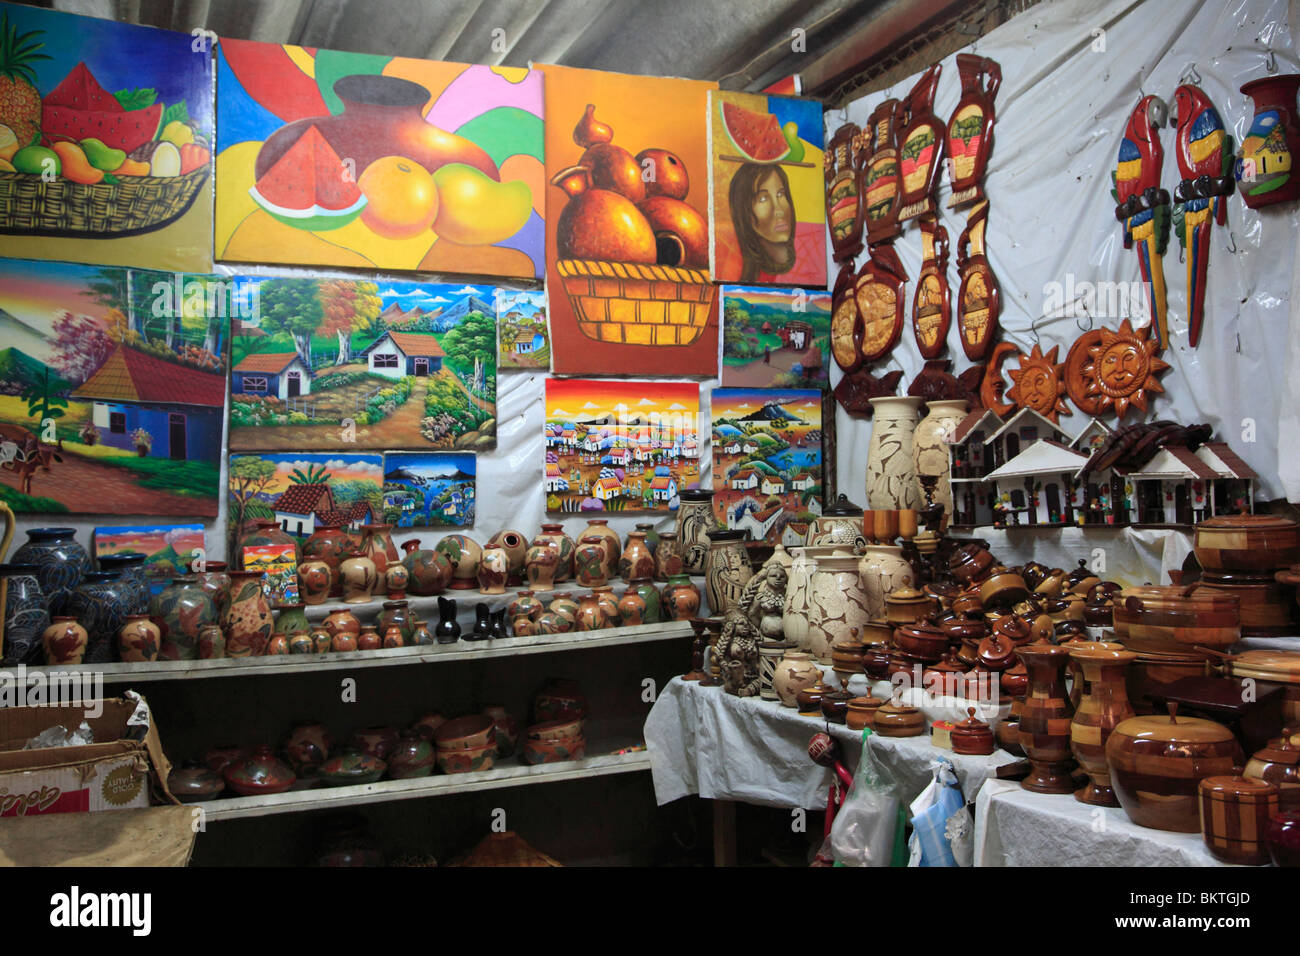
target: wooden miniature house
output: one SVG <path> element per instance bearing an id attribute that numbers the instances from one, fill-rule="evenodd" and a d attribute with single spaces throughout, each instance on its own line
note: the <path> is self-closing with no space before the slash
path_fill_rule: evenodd
<path id="1" fill-rule="evenodd" d="M 986 480 L 993 484 L 996 503 L 994 507 L 996 524 L 1041 526 L 1061 526 L 1075 523 L 1075 511 L 1084 504 L 1078 489 L 1077 474 L 1088 461 L 1088 457 L 1051 438 L 1040 438 L 990 474 Z"/>
<path id="2" fill-rule="evenodd" d="M 985 479 L 994 468 L 991 447 L 985 442 L 1002 424 L 1002 420 L 991 410 L 977 409 L 966 416 L 948 436 L 951 482 L 954 510 L 950 523 L 955 526 L 968 527 L 990 524 L 993 520 L 992 503 L 992 488 Z"/>

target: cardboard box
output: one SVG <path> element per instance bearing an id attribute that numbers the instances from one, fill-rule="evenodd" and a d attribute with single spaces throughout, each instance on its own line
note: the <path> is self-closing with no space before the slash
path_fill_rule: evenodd
<path id="1" fill-rule="evenodd" d="M 85 706 L 0 708 L 0 818 L 146 807 L 152 802 L 177 804 L 166 785 L 171 766 L 164 754 L 146 702 L 139 695 L 101 700 L 102 712 L 97 718 L 85 718 Z M 76 728 L 84 719 L 92 729 L 96 743 L 84 746 L 22 750 L 26 741 L 54 725 Z"/>

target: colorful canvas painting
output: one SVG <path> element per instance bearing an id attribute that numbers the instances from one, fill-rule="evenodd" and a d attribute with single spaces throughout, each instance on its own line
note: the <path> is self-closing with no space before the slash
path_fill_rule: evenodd
<path id="1" fill-rule="evenodd" d="M 543 66 L 546 78 L 547 268 L 553 370 L 558 373 L 713 376 L 717 373 L 718 300 L 708 269 L 707 93 L 715 84 Z"/>
<path id="2" fill-rule="evenodd" d="M 789 530 L 801 543 L 809 521 L 821 513 L 823 465 L 822 407 L 823 395 L 821 390 L 720 388 L 711 392 L 714 510 L 718 521 L 728 528 L 748 530 L 752 540 L 781 541 Z"/>
<path id="3" fill-rule="evenodd" d="M 735 387 L 825 388 L 829 386 L 829 343 L 832 295 L 822 291 L 733 286 L 723 288 L 723 348 L 721 381 L 723 386 Z"/>
<path id="4" fill-rule="evenodd" d="M 712 210 L 711 267 L 716 282 L 827 286 L 823 162 L 824 135 L 821 104 L 813 100 L 726 91 L 712 91 L 709 100 L 710 185 Z"/>
<path id="5" fill-rule="evenodd" d="M 0 260 L 0 498 L 19 512 L 215 517 L 219 502 L 222 424 L 227 374 L 226 355 L 232 301 L 225 283 L 217 278 L 48 262 Z"/>
<path id="6" fill-rule="evenodd" d="M 200 524 L 178 524 L 123 527 L 101 527 L 93 530 L 93 547 L 96 558 L 133 552 L 146 554 L 145 573 L 153 593 L 158 593 L 177 576 L 188 572 L 197 558 L 206 555 L 204 527 Z"/>
<path id="7" fill-rule="evenodd" d="M 497 355 L 495 289 L 489 286 L 413 283 L 376 280 L 313 277 L 254 279 L 256 317 L 233 326 L 229 447 L 233 451 L 281 450 L 484 449 L 495 446 L 496 359 Z"/>
<path id="8" fill-rule="evenodd" d="M 534 70 L 459 64 L 223 39 L 218 49 L 218 139 L 215 252 L 219 260 L 535 278 L 542 276 L 544 241 L 542 75 Z"/>
<path id="9" fill-rule="evenodd" d="M 276 453 L 232 455 L 229 461 L 228 484 L 228 533 L 233 547 L 239 536 L 239 529 L 258 519 L 275 519 L 286 533 L 304 542 L 315 530 L 318 523 L 325 522 L 344 527 L 355 527 L 375 521 L 382 513 L 382 456 L 377 454 L 328 454 Z"/>
<path id="10" fill-rule="evenodd" d="M 211 270 L 213 99 L 210 44 L 202 37 L 0 2 L 0 255 L 196 272 Z"/>
<path id="11" fill-rule="evenodd" d="M 698 487 L 700 476 L 699 389 L 695 383 L 610 380 L 552 379 L 546 380 L 545 487 L 548 512 L 631 511 L 675 511 L 681 491 Z"/>
<path id="12" fill-rule="evenodd" d="M 496 296 L 500 368 L 535 369 L 549 370 L 551 362 L 551 356 L 546 308 L 546 294 L 541 291 L 514 291 L 501 289 Z"/>
<path id="13" fill-rule="evenodd" d="M 285 607 L 299 602 L 296 550 L 293 545 L 250 545 L 242 548 L 242 565 L 245 571 L 259 571 L 264 574 L 263 588 L 272 607 Z"/>
<path id="14" fill-rule="evenodd" d="M 383 497 L 383 521 L 396 527 L 468 527 L 474 525 L 476 500 L 476 456 L 471 453 L 389 453 L 384 456 Z"/>

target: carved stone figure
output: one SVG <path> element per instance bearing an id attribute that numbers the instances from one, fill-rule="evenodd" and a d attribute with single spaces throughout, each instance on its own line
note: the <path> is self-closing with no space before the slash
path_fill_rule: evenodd
<path id="1" fill-rule="evenodd" d="M 727 693 L 743 697 L 755 696 L 759 693 L 760 685 L 758 633 L 750 623 L 745 613 L 738 608 L 727 611 L 721 634 L 716 645 L 724 687 Z"/>

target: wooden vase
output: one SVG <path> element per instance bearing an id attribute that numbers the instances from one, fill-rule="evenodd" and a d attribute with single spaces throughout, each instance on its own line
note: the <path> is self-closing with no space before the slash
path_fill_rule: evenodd
<path id="1" fill-rule="evenodd" d="M 1072 793 L 1075 789 L 1070 773 L 1072 758 L 1070 743 L 1070 728 L 1073 712 L 1065 686 L 1065 668 L 1071 652 L 1068 647 L 1039 643 L 1021 646 L 1017 652 L 1029 672 L 1029 687 L 1024 699 L 1024 707 L 1019 726 L 1019 742 L 1032 764 L 1032 771 L 1021 783 L 1026 790 L 1042 793 Z"/>
<path id="2" fill-rule="evenodd" d="M 1098 806 L 1119 807 L 1119 802 L 1112 789 L 1109 770 L 1105 755 L 1105 742 L 1119 723 L 1135 714 L 1127 695 L 1125 673 L 1129 664 L 1138 656 L 1117 644 L 1095 643 L 1078 643 L 1070 646 L 1070 660 L 1078 665 L 1082 673 L 1082 695 L 1070 726 L 1070 745 L 1075 758 L 1089 776 L 1089 784 L 1076 792 L 1074 797 L 1081 802 Z"/>

